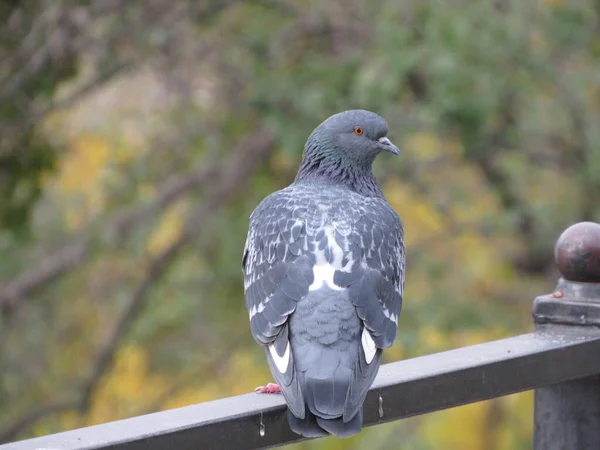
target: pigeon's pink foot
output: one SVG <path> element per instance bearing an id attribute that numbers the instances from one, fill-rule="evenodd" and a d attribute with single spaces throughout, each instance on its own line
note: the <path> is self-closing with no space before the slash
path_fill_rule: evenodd
<path id="1" fill-rule="evenodd" d="M 281 389 L 279 385 L 274 383 L 269 383 L 265 386 L 260 386 L 255 389 L 255 392 L 269 394 L 281 394 Z"/>

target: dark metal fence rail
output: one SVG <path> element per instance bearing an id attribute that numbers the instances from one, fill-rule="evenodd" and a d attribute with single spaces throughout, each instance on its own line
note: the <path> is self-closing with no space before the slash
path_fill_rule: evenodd
<path id="1" fill-rule="evenodd" d="M 514 337 L 384 365 L 367 397 L 365 404 L 365 425 L 373 425 L 536 388 L 534 448 L 552 450 L 562 448 L 577 449 L 600 448 L 600 225 L 594 224 L 590 228 L 571 230 L 583 224 L 578 224 L 565 232 L 557 245 L 557 257 L 562 274 L 571 278 L 561 280 L 554 294 L 536 299 L 533 313 L 536 324 L 535 332 Z M 284 399 L 280 396 L 251 393 L 239 396 L 18 442 L 0 446 L 0 450 L 51 449 L 64 450 L 101 449 L 135 450 L 192 449 L 257 449 L 268 448 L 302 440 L 288 428 Z M 569 273 L 569 267 L 575 267 L 575 274 Z M 588 241 L 598 246 L 585 247 Z"/>
<path id="2" fill-rule="evenodd" d="M 600 330 L 573 330 L 569 327 L 553 327 L 552 331 L 539 330 L 533 333 L 384 365 L 365 402 L 365 424 L 372 425 L 517 392 L 577 378 L 600 374 L 600 358 L 589 355 L 600 355 Z M 191 449 L 260 449 L 300 440 L 299 436 L 290 431 L 287 424 L 285 404 L 281 396 L 250 393 L 243 395 L 119 421 L 1 446 L 1 450 L 38 448 L 67 450 L 84 449 Z M 264 436 L 260 434 L 262 421 Z"/>

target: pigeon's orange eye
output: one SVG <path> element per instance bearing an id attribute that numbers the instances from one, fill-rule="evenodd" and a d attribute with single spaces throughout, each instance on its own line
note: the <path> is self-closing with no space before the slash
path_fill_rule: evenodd
<path id="1" fill-rule="evenodd" d="M 363 135 L 364 134 L 364 130 L 360 127 L 355 127 L 354 129 L 354 133 L 359 136 Z"/>

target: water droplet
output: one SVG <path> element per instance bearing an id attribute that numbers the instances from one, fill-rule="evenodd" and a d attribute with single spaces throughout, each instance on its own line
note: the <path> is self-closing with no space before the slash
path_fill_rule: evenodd
<path id="1" fill-rule="evenodd" d="M 259 431 L 259 435 L 262 437 L 266 436 L 265 435 L 265 426 L 263 422 L 263 415 L 261 412 L 260 420 Z"/>
<path id="2" fill-rule="evenodd" d="M 383 400 L 381 394 L 379 394 L 379 417 L 382 418 L 384 414 L 383 407 Z"/>

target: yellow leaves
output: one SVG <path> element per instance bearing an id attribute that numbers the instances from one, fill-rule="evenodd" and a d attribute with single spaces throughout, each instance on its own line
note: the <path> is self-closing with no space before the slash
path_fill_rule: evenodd
<path id="1" fill-rule="evenodd" d="M 494 446 L 487 440 L 488 436 L 484 435 L 486 414 L 490 405 L 486 402 L 481 402 L 436 413 L 434 413 L 422 422 L 420 433 L 426 443 L 432 448 L 438 448 L 448 450 L 485 450 Z"/>
<path id="2" fill-rule="evenodd" d="M 89 412 L 84 416 L 72 411 L 60 415 L 61 429 L 69 429 L 102 423 L 138 414 L 140 406 L 146 404 L 168 386 L 168 378 L 162 375 L 151 373 L 149 369 L 149 361 L 147 352 L 141 347 L 131 344 L 123 347 L 116 353 L 114 367 L 101 381 L 91 400 L 91 406 Z"/>
<path id="3" fill-rule="evenodd" d="M 60 189 L 65 192 L 89 192 L 99 177 L 108 160 L 109 154 L 109 147 L 105 140 L 95 136 L 84 134 L 77 138 L 73 141 L 71 150 L 62 161 L 57 180 L 57 184 Z"/>
<path id="4" fill-rule="evenodd" d="M 61 429 L 65 430 L 69 430 L 77 428 L 82 427 L 84 422 L 81 417 L 77 412 L 73 411 L 68 411 L 60 416 Z M 42 435 L 52 433 L 52 430 L 45 431 L 36 429 L 36 435 Z"/>
<path id="5" fill-rule="evenodd" d="M 147 370 L 148 362 L 148 358 L 144 350 L 138 347 L 129 345 L 120 350 L 113 370 L 111 374 L 113 378 L 120 378 L 119 382 L 114 384 L 112 388 L 115 396 L 126 398 L 130 396 L 134 396 L 142 390 L 145 384 L 144 380 Z"/>
<path id="6" fill-rule="evenodd" d="M 455 247 L 459 248 L 462 253 L 459 257 L 463 273 L 466 275 L 467 287 L 473 295 L 481 295 L 486 292 L 492 291 L 497 282 L 495 274 L 499 273 L 502 266 L 504 266 L 504 262 L 500 259 L 496 248 L 483 236 L 471 233 L 464 233 L 456 237 Z"/>
<path id="7" fill-rule="evenodd" d="M 433 133 L 427 132 L 418 132 L 408 135 L 403 142 L 404 151 L 416 158 L 423 161 L 428 161 L 440 157 L 449 158 L 453 159 L 461 155 L 463 150 L 459 141 L 452 139 L 441 140 L 438 136 Z"/>
<path id="8" fill-rule="evenodd" d="M 385 184 L 386 197 L 393 208 L 397 211 L 401 212 L 401 216 L 404 224 L 406 234 L 405 238 L 408 245 L 421 241 L 426 238 L 441 232 L 444 227 L 442 218 L 438 212 L 428 204 L 426 199 L 416 194 L 409 189 L 407 185 L 401 184 L 398 180 L 394 179 Z"/>
<path id="9" fill-rule="evenodd" d="M 248 392 L 248 386 L 251 381 L 255 381 L 256 386 L 251 385 L 250 387 L 253 388 L 259 385 L 263 385 L 272 380 L 272 376 L 269 371 L 266 359 L 258 360 L 254 358 L 252 353 L 242 351 L 238 351 L 235 357 L 231 359 L 227 372 L 230 379 L 227 385 L 231 391 L 231 395 L 240 395 Z"/>
<path id="10" fill-rule="evenodd" d="M 130 162 L 134 154 L 133 149 L 122 145 L 118 146 L 112 145 L 108 139 L 92 133 L 81 133 L 70 139 L 69 150 L 60 161 L 56 176 L 54 178 L 44 177 L 44 185 L 48 186 L 52 183 L 56 189 L 57 193 L 68 198 L 71 202 L 65 202 L 65 221 L 69 229 L 76 229 L 92 217 L 101 212 L 105 205 L 106 195 L 105 183 L 110 176 L 121 176 L 112 166 L 121 166 Z"/>
<path id="11" fill-rule="evenodd" d="M 420 425 L 420 433 L 426 444 L 432 448 L 450 450 L 511 450 L 519 447 L 518 436 L 530 435 L 532 427 L 532 394 L 528 392 L 483 402 L 476 403 L 436 413 L 426 416 Z"/>
<path id="12" fill-rule="evenodd" d="M 408 188 L 415 183 L 403 183 L 397 179 L 389 180 L 385 186 L 385 192 L 389 202 L 400 213 L 405 225 L 407 245 L 424 242 L 433 237 L 452 234 L 452 229 L 461 228 L 461 224 L 470 224 L 476 222 L 489 215 L 490 211 L 499 208 L 493 196 L 485 194 L 480 175 L 474 167 L 458 161 L 463 149 L 458 142 L 452 139 L 443 140 L 431 133 L 414 133 L 408 137 L 405 143 L 406 151 L 417 159 L 417 172 L 412 175 L 423 188 L 418 190 Z"/>
<path id="13" fill-rule="evenodd" d="M 259 360 L 253 357 L 253 353 L 241 349 L 231 355 L 225 366 L 212 369 L 208 365 L 207 372 L 199 376 L 196 385 L 179 390 L 163 404 L 163 410 L 213 400 L 224 397 L 249 393 L 257 386 L 273 381 L 265 359 Z"/>
<path id="14" fill-rule="evenodd" d="M 477 183 L 473 182 L 472 194 L 466 200 L 453 203 L 447 206 L 444 213 L 439 212 L 427 197 L 415 193 L 395 180 L 386 185 L 386 195 L 393 207 L 401 213 L 405 228 L 405 238 L 410 255 L 411 250 L 419 252 L 426 251 L 438 260 L 446 262 L 461 270 L 463 277 L 459 281 L 472 288 L 476 292 L 488 292 L 499 280 L 490 274 L 502 273 L 505 263 L 500 256 L 498 243 L 480 233 L 476 226 L 496 207 L 494 199 L 481 195 L 475 187 Z M 408 288 L 413 299 L 426 295 L 429 290 L 430 278 L 420 278 L 417 271 Z M 476 179 L 475 175 L 467 173 L 462 177 L 466 181 Z"/>
<path id="15" fill-rule="evenodd" d="M 101 383 L 93 397 L 91 409 L 86 418 L 86 424 L 100 423 L 137 413 L 139 406 L 144 404 L 155 395 L 166 387 L 167 379 L 162 375 L 150 373 L 148 355 L 144 348 L 131 344 L 120 349 L 116 355 L 114 367 Z"/>
<path id="16" fill-rule="evenodd" d="M 464 347 L 479 344 L 490 341 L 500 339 L 506 336 L 505 330 L 500 327 L 488 327 L 484 329 L 476 329 L 460 330 L 454 333 L 451 338 L 453 348 Z"/>
<path id="17" fill-rule="evenodd" d="M 528 391 L 526 392 L 513 395 L 502 398 L 508 412 L 505 418 L 506 420 L 502 421 L 498 424 L 497 437 L 497 446 L 498 450 L 509 450 L 523 447 L 522 437 L 532 436 L 533 432 L 534 391 Z M 526 443 L 527 447 L 530 441 L 528 438 Z"/>
<path id="18" fill-rule="evenodd" d="M 493 211 L 499 211 L 497 200 L 493 197 L 482 192 L 483 183 L 468 170 L 458 171 L 457 176 L 463 180 L 463 194 L 467 197 L 449 204 L 449 211 L 452 216 L 455 223 L 473 224 L 490 217 Z"/>
<path id="19" fill-rule="evenodd" d="M 57 187 L 60 192 L 69 196 L 75 197 L 77 201 L 65 210 L 67 226 L 72 229 L 79 227 L 90 216 L 96 214 L 101 210 L 104 204 L 104 195 L 101 184 L 103 172 L 110 158 L 110 149 L 106 141 L 96 136 L 83 134 L 72 142 L 72 148 L 61 161 L 55 181 Z"/>
<path id="20" fill-rule="evenodd" d="M 398 340 L 397 340 L 392 347 L 385 350 L 383 354 L 384 363 L 402 360 L 405 356 L 404 350 L 400 344 Z M 401 329 L 398 333 L 402 333 Z"/>
<path id="21" fill-rule="evenodd" d="M 146 247 L 148 251 L 151 255 L 156 255 L 163 251 L 179 237 L 182 231 L 183 225 L 182 217 L 184 216 L 185 206 L 183 203 L 178 203 L 168 210 L 164 215 L 162 219 L 149 238 Z"/>
<path id="22" fill-rule="evenodd" d="M 440 143 L 436 136 L 430 133 L 415 133 L 408 136 L 405 142 L 406 150 L 408 152 L 416 157 L 423 159 L 429 159 L 440 154 Z"/>
<path id="23" fill-rule="evenodd" d="M 215 394 L 219 392 L 215 381 L 206 377 L 201 387 L 196 387 L 196 386 L 180 389 L 171 397 L 165 401 L 161 407 L 162 410 L 165 410 L 187 406 L 216 399 Z"/>
<path id="24" fill-rule="evenodd" d="M 407 245 L 411 271 L 407 288 L 407 298 L 414 302 L 439 294 L 439 285 L 445 285 L 445 291 L 449 297 L 468 295 L 474 297 L 485 299 L 505 288 L 507 279 L 515 275 L 507 268 L 510 263 L 507 259 L 508 252 L 516 251 L 519 244 L 514 238 L 498 232 L 504 226 L 498 222 L 502 209 L 497 198 L 488 188 L 478 167 L 461 159 L 462 147 L 452 139 L 443 140 L 434 133 L 416 133 L 409 136 L 405 144 L 406 149 L 415 159 L 411 179 L 404 183 L 396 179 L 389 180 L 384 187 L 389 202 L 400 214 L 405 226 L 405 240 Z M 438 267 L 439 277 L 434 281 L 431 277 L 431 269 Z M 418 264 L 427 264 L 426 270 Z"/>
<path id="25" fill-rule="evenodd" d="M 419 342 L 425 347 L 431 349 L 435 349 L 435 351 L 444 350 L 449 348 L 448 345 L 449 344 L 448 337 L 442 333 L 437 329 L 433 327 L 427 326 L 422 326 L 419 331 Z"/>

